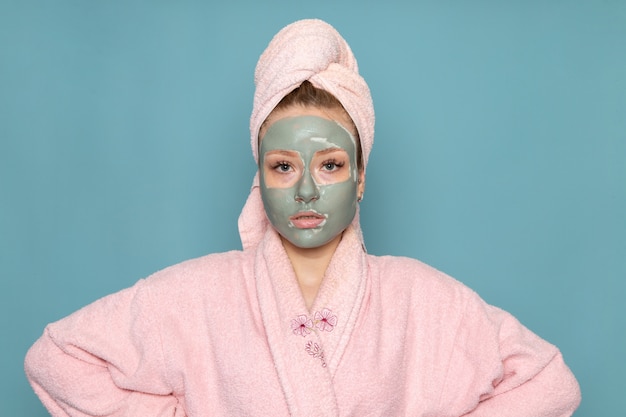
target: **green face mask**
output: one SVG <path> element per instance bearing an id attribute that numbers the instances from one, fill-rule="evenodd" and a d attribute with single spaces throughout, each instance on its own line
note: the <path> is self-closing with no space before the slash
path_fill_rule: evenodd
<path id="1" fill-rule="evenodd" d="M 355 139 L 345 128 L 335 121 L 316 116 L 298 116 L 279 120 L 270 126 L 260 144 L 259 168 L 262 200 L 268 217 L 273 226 L 281 235 L 295 246 L 303 248 L 316 248 L 324 245 L 343 232 L 353 220 L 357 209 L 358 175 Z"/>

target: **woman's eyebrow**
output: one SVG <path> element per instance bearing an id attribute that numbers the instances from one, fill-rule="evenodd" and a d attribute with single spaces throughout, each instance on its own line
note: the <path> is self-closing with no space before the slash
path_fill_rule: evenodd
<path id="1" fill-rule="evenodd" d="M 283 150 L 271 150 L 267 152 L 266 151 L 266 155 L 278 155 L 291 156 L 295 156 L 299 154 L 295 151 Z"/>
<path id="2" fill-rule="evenodd" d="M 316 155 L 323 155 L 331 153 L 340 151 L 346 153 L 346 152 L 343 148 L 339 147 L 332 147 L 318 151 L 315 152 Z"/>

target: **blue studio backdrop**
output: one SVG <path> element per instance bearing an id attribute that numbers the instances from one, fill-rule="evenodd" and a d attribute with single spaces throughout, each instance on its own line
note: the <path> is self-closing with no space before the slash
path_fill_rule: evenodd
<path id="1" fill-rule="evenodd" d="M 236 222 L 256 169 L 249 148 L 248 120 L 252 104 L 254 63 L 275 32 L 299 18 L 319 17 L 334 25 L 350 43 L 372 92 L 377 112 L 376 140 L 368 169 L 367 188 L 362 206 L 362 223 L 369 252 L 409 256 L 423 260 L 473 287 L 489 302 L 510 311 L 536 333 L 559 346 L 582 386 L 583 402 L 575 417 L 626 416 L 626 324 L 626 255 L 626 1 L 369 1 L 365 0 L 273 1 L 59 1 L 1 0 L 0 5 L 0 320 L 2 339 L 0 361 L 2 415 L 40 417 L 47 415 L 23 375 L 23 357 L 46 324 L 168 265 L 208 253 L 240 248 Z"/>

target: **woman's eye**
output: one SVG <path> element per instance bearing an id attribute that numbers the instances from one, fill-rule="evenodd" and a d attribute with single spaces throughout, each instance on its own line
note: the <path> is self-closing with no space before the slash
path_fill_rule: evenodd
<path id="1" fill-rule="evenodd" d="M 323 169 L 327 171 L 334 171 L 340 169 L 344 164 L 340 162 L 334 161 L 327 161 L 323 163 Z"/>
<path id="2" fill-rule="evenodd" d="M 282 163 L 277 163 L 274 168 L 276 170 L 280 172 L 288 172 L 291 170 L 291 166 L 287 163 L 281 162 Z"/>

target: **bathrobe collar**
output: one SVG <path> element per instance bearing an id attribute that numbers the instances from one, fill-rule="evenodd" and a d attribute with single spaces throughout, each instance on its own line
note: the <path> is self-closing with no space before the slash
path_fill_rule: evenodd
<path id="1" fill-rule="evenodd" d="M 355 326 L 363 300 L 366 286 L 366 255 L 361 243 L 360 235 L 350 227 L 346 230 L 329 265 L 315 301 L 309 311 L 302 296 L 291 264 L 277 233 L 270 226 L 256 250 L 255 265 L 255 277 L 260 308 L 273 360 L 292 416 L 338 416 L 338 407 L 332 380 Z"/>

